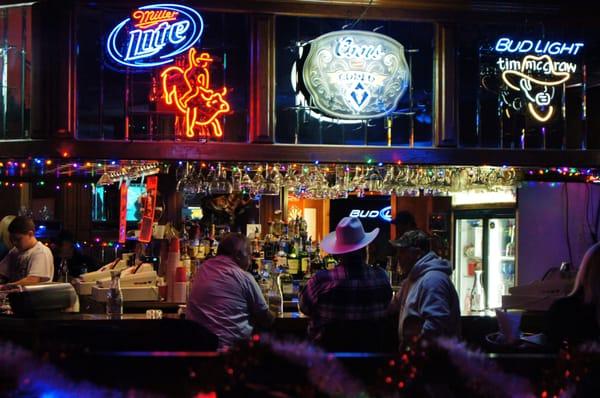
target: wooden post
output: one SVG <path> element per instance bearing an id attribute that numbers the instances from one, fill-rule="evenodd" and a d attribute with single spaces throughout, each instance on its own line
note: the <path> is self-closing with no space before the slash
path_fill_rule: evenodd
<path id="1" fill-rule="evenodd" d="M 74 16 L 74 7 L 71 2 L 66 2 L 58 8 L 54 2 L 48 1 L 42 1 L 32 5 L 32 83 L 32 101 L 31 138 L 61 137 L 70 138 L 75 135 L 76 117 L 76 75 L 75 71 L 76 59 L 74 45 L 75 41 L 73 24 Z"/>
<path id="2" fill-rule="evenodd" d="M 250 16 L 250 67 L 251 71 L 250 82 L 250 92 L 249 117 L 250 121 L 249 132 L 250 142 L 274 143 L 275 87 L 275 16 L 258 14 Z"/>
<path id="3" fill-rule="evenodd" d="M 455 32 L 454 27 L 446 24 L 437 23 L 435 31 L 434 83 L 435 88 L 434 93 L 434 146 L 444 146 L 448 147 L 457 146 L 458 142 L 458 137 L 456 136 L 457 116 L 457 100 L 455 42 Z"/>

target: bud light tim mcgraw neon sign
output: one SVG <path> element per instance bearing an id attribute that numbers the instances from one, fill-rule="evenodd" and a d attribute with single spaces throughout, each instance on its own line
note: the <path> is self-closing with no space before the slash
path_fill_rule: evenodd
<path id="1" fill-rule="evenodd" d="M 185 52 L 197 43 L 202 35 L 203 27 L 203 21 L 199 13 L 193 9 L 185 6 L 173 4 L 155 4 L 137 8 L 132 12 L 130 17 L 123 20 L 110 32 L 106 44 L 107 52 L 111 59 L 121 65 L 138 68 L 153 67 L 166 64 L 172 62 L 177 55 Z"/>

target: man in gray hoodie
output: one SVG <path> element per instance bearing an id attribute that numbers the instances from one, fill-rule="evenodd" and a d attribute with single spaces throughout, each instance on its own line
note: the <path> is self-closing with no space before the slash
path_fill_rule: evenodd
<path id="1" fill-rule="evenodd" d="M 418 335 L 434 336 L 439 335 L 456 336 L 460 335 L 460 310 L 458 296 L 454 286 L 450 279 L 452 268 L 448 261 L 436 255 L 430 248 L 430 240 L 428 235 L 419 229 L 405 232 L 399 239 L 389 242 L 397 249 L 399 270 L 405 278 L 392 302 L 390 311 L 399 310 L 399 338 L 401 342 Z"/>

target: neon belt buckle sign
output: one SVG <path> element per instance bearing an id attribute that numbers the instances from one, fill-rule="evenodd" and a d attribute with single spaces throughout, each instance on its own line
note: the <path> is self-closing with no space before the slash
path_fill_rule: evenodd
<path id="1" fill-rule="evenodd" d="M 394 39 L 378 33 L 361 31 L 336 31 L 321 36 L 311 41 L 310 50 L 303 67 L 301 74 L 302 81 L 315 105 L 322 113 L 336 118 L 360 120 L 382 117 L 394 110 L 408 85 L 410 74 L 404 55 L 404 47 Z"/>
<path id="2" fill-rule="evenodd" d="M 199 13 L 193 9 L 185 6 L 173 4 L 154 4 L 141 7 L 133 11 L 130 17 L 123 20 L 108 35 L 106 46 L 107 52 L 111 59 L 119 64 L 130 67 L 141 68 L 154 67 L 172 62 L 177 55 L 186 51 L 199 41 L 203 31 L 203 21 Z"/>

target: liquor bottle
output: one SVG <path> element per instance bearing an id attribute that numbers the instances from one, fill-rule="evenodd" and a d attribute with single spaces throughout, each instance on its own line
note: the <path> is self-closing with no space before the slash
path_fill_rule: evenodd
<path id="1" fill-rule="evenodd" d="M 300 271 L 300 264 L 298 256 L 298 250 L 297 250 L 295 242 L 292 242 L 292 245 L 290 251 L 287 256 L 287 266 L 289 274 L 293 277 L 295 277 Z"/>
<path id="2" fill-rule="evenodd" d="M 483 287 L 482 276 L 482 270 L 475 270 L 475 275 L 473 287 L 471 291 L 471 311 L 484 311 L 486 305 L 485 296 L 485 292 Z"/>
<path id="3" fill-rule="evenodd" d="M 278 251 L 275 257 L 276 261 L 276 266 L 288 268 L 287 259 L 288 253 L 290 249 L 289 244 L 289 238 L 287 234 L 287 224 L 283 223 L 283 230 L 282 234 L 279 239 L 278 246 L 279 246 Z"/>
<path id="4" fill-rule="evenodd" d="M 311 259 L 311 263 L 310 268 L 312 274 L 316 273 L 318 271 L 325 269 L 325 266 L 323 262 L 323 258 L 321 257 L 320 246 L 319 242 L 317 242 L 316 247 L 313 253 L 313 255 Z"/>
<path id="5" fill-rule="evenodd" d="M 216 256 L 217 254 L 219 242 L 218 238 L 215 236 L 211 241 L 210 253 L 212 257 Z"/>
<path id="6" fill-rule="evenodd" d="M 305 273 L 305 277 L 306 275 L 310 276 L 311 275 L 313 271 L 313 267 L 312 267 L 314 259 L 315 253 L 315 251 L 312 240 L 312 237 L 309 237 L 306 243 L 305 248 L 308 258 L 308 265 L 307 269 Z"/>
<path id="7" fill-rule="evenodd" d="M 302 279 L 304 276 L 309 274 L 310 257 L 306 248 L 305 240 L 300 237 L 299 243 L 300 241 L 300 249 L 298 254 L 300 262 L 300 269 L 296 279 Z"/>
<path id="8" fill-rule="evenodd" d="M 271 311 L 274 316 L 280 316 L 283 312 L 283 294 L 280 288 L 278 283 L 279 279 L 279 274 L 273 270 L 270 276 L 270 284 L 268 292 L 267 290 L 266 298 L 269 310 Z"/>
<path id="9" fill-rule="evenodd" d="M 392 256 L 387 256 L 386 259 L 386 267 L 385 269 L 391 284 L 393 284 L 394 281 L 393 258 Z"/>
<path id="10" fill-rule="evenodd" d="M 200 245 L 200 230 L 199 226 L 197 226 L 194 231 L 194 237 L 190 244 L 189 251 L 189 255 L 192 260 L 201 256 L 199 255 Z"/>
<path id="11" fill-rule="evenodd" d="M 208 228 L 205 228 L 204 235 L 201 241 L 200 240 L 199 257 L 204 260 L 209 253 L 211 247 L 211 243 L 209 237 L 209 233 Z"/>
<path id="12" fill-rule="evenodd" d="M 208 238 L 212 245 L 212 243 L 216 238 L 217 240 L 216 228 L 215 224 L 210 224 L 210 234 Z"/>
<path id="13" fill-rule="evenodd" d="M 306 242 L 308 238 L 308 226 L 306 221 L 304 218 L 300 218 L 299 221 L 299 234 L 305 243 Z"/>
<path id="14" fill-rule="evenodd" d="M 261 250 L 260 245 L 260 234 L 258 228 L 256 228 L 254 233 L 254 237 L 252 243 L 252 256 L 256 258 L 258 258 Z"/>
<path id="15" fill-rule="evenodd" d="M 109 289 L 107 293 L 106 313 L 109 319 L 121 319 L 123 312 L 123 301 L 121 288 L 120 281 L 120 271 L 112 270 L 110 273 L 111 277 L 111 281 Z"/>
<path id="16" fill-rule="evenodd" d="M 294 281 L 292 275 L 283 267 L 277 276 L 277 285 L 281 295 L 282 301 L 289 301 L 293 299 L 294 295 Z"/>
<path id="17" fill-rule="evenodd" d="M 508 232 L 509 238 L 508 236 L 508 241 L 505 247 L 505 256 L 509 257 L 513 257 L 515 254 L 514 232 L 514 230 L 515 226 L 513 225 L 508 227 Z"/>
<path id="18" fill-rule="evenodd" d="M 188 245 L 188 241 L 184 241 L 182 245 L 182 251 L 180 259 L 180 264 L 185 270 L 188 276 L 188 278 L 191 273 L 191 262 L 192 264 L 191 258 L 188 253 L 189 249 Z"/>
<path id="19" fill-rule="evenodd" d="M 62 258 L 59 269 L 59 274 L 57 282 L 62 282 L 67 283 L 69 282 L 68 267 L 67 259 L 66 258 Z"/>

